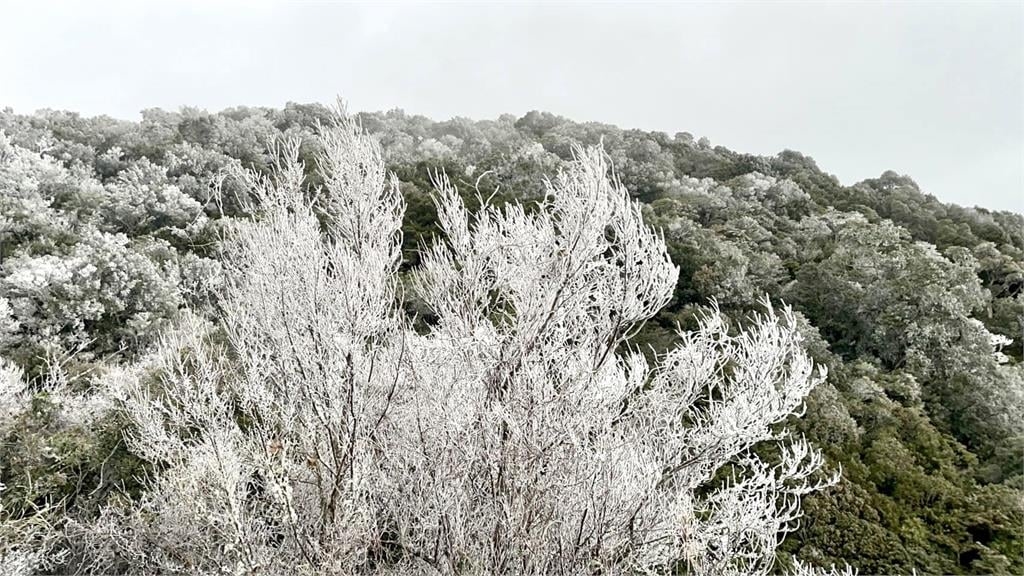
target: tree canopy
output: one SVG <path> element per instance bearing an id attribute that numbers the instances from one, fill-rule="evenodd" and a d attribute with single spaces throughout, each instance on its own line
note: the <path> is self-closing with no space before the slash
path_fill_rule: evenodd
<path id="1" fill-rule="evenodd" d="M 405 207 L 395 293 L 421 336 L 452 315 L 431 291 L 416 290 L 421 264 L 439 261 L 430 248 L 458 219 L 437 209 L 432 196 L 439 173 L 445 174 L 456 198 L 471 212 L 519 206 L 525 220 L 549 197 L 545 180 L 572 166 L 574 146 L 601 146 L 645 223 L 663 236 L 667 255 L 679 272 L 659 310 L 616 348 L 651 360 L 675 348 L 711 311 L 738 321 L 761 309 L 765 297 L 790 305 L 806 351 L 830 376 L 808 396 L 806 415 L 787 424 L 823 452 L 828 470 L 843 470 L 839 485 L 806 497 L 800 526 L 782 544 L 779 566 L 849 564 L 864 573 L 1012 574 L 1024 572 L 1024 419 L 1024 216 L 942 203 L 895 171 L 846 187 L 798 151 L 761 156 L 738 153 L 686 133 L 666 134 L 575 122 L 542 111 L 481 121 L 459 118 L 440 122 L 394 110 L 354 117 L 380 144 L 381 158 Z M 325 106 L 289 104 L 282 109 L 236 108 L 218 112 L 145 110 L 139 123 L 46 110 L 28 116 L 0 111 L 0 344 L 5 382 L 21 382 L 22 391 L 1 398 L 0 518 L 26 534 L 46 509 L 59 506 L 75 521 L 93 521 L 115 501 L 142 497 L 158 463 L 129 450 L 122 435 L 138 425 L 96 404 L 99 383 L 144 360 L 189 309 L 216 322 L 231 294 L 230 247 L 223 240 L 238 223 L 258 216 L 254 182 L 280 172 L 283 151 L 269 144 L 291 138 L 304 171 L 295 175 L 298 189 L 311 191 L 353 176 L 322 169 L 326 143 L 318 135 L 333 116 Z M 346 214 L 344 197 L 336 209 L 315 213 L 321 227 L 331 229 L 333 214 Z"/>

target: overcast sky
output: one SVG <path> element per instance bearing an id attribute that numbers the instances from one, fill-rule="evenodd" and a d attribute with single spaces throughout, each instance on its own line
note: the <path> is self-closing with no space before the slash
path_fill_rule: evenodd
<path id="1" fill-rule="evenodd" d="M 772 154 L 787 148 L 802 151 L 846 184 L 878 175 L 888 169 L 912 176 L 924 190 L 946 201 L 1024 212 L 1024 2 L 982 3 L 742 3 L 386 4 L 378 6 L 320 2 L 264 3 L 156 2 L 55 4 L 36 1 L 0 4 L 0 105 L 26 114 L 44 106 L 136 120 L 143 108 L 191 105 L 214 111 L 237 105 L 283 106 L 287 102 L 330 102 L 339 94 L 357 111 L 397 108 L 438 119 L 460 116 L 482 119 L 540 109 L 571 118 L 672 133 L 685 131 L 740 152 Z"/>

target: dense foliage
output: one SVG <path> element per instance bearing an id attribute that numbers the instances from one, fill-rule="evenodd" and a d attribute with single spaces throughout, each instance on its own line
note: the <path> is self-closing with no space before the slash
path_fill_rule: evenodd
<path id="1" fill-rule="evenodd" d="M 759 308 L 763 295 L 792 304 L 814 360 L 829 368 L 829 379 L 811 394 L 806 417 L 791 424 L 824 452 L 830 465 L 844 472 L 840 485 L 806 499 L 802 526 L 784 542 L 782 565 L 796 559 L 823 565 L 845 561 L 865 573 L 1011 574 L 1024 572 L 1024 363 L 1024 216 L 943 204 L 895 172 L 845 187 L 796 151 L 765 157 L 737 153 L 682 132 L 674 136 L 578 122 L 539 112 L 489 121 L 453 120 L 438 122 L 393 111 L 358 116 L 365 129 L 379 137 L 407 207 L 403 224 L 405 272 L 420 261 L 419 247 L 438 232 L 430 178 L 440 169 L 459 185 L 469 206 L 543 197 L 543 175 L 553 176 L 571 157 L 573 144 L 603 145 L 625 187 L 645 205 L 645 221 L 662 230 L 679 277 L 670 304 L 632 340 L 651 355 L 677 343 L 676 327 L 692 328 L 712 298 L 726 315 L 740 317 Z M 239 166 L 267 173 L 278 158 L 268 143 L 281 136 L 301 138 L 300 157 L 311 161 L 319 151 L 315 129 L 331 115 L 322 105 L 288 105 L 282 110 L 239 108 L 212 114 L 192 109 L 144 111 L 141 123 L 46 110 L 29 116 L 0 112 L 0 378 L 24 371 L 29 402 L 0 397 L 0 515 L 27 530 L 40 509 L 63 506 L 71 517 L 89 518 L 106 502 L 134 495 L 151 464 L 132 457 L 121 440 L 124 423 L 107 418 L 83 427 L 96 377 L 140 356 L 185 306 L 216 311 L 221 278 L 220 231 L 251 206 L 246 186 L 224 175 Z M 407 289 L 405 306 L 430 325 L 430 310 Z M 311 171 L 306 183 L 316 185 L 320 176 Z M 55 393 L 54 380 L 68 384 Z"/>

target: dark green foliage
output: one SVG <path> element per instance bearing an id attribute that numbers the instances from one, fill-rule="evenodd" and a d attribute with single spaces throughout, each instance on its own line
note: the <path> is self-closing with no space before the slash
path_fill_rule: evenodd
<path id="1" fill-rule="evenodd" d="M 59 404 L 46 393 L 39 393 L 32 398 L 29 409 L 20 415 L 0 444 L 0 480 L 8 489 L 2 494 L 4 507 L 15 515 L 28 514 L 38 508 L 53 505 L 66 509 L 68 516 L 94 516 L 112 494 L 138 495 L 140 480 L 147 472 L 147 464 L 131 454 L 125 445 L 122 433 L 124 425 L 116 415 L 107 415 L 87 427 L 65 417 Z"/>

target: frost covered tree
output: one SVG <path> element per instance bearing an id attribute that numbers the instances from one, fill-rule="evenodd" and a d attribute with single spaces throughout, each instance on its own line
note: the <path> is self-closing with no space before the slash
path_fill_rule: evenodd
<path id="1" fill-rule="evenodd" d="M 242 173 L 257 205 L 252 218 L 236 222 L 227 237 L 219 325 L 187 316 L 146 362 L 106 376 L 109 389 L 131 422 L 128 444 L 156 468 L 143 500 L 110 507 L 75 540 L 86 571 L 381 574 L 764 574 L 772 570 L 779 538 L 797 525 L 801 496 L 830 484 L 818 452 L 777 426 L 802 409 L 803 398 L 825 377 L 805 355 L 793 315 L 769 304 L 740 331 L 715 310 L 652 366 L 628 341 L 670 298 L 678 276 L 660 234 L 643 225 L 640 207 L 615 178 L 601 149 L 580 149 L 555 179 L 546 182 L 547 196 L 535 205 L 492 206 L 485 197 L 471 214 L 446 176 L 437 175 L 435 196 L 443 240 L 426 248 L 409 284 L 400 279 L 402 203 L 396 180 L 386 174 L 380 147 L 341 115 L 319 131 L 317 170 L 324 186 L 309 191 L 297 142 L 282 144 L 272 174 Z M 428 329 L 417 331 L 400 306 L 401 291 L 414 288 L 432 314 Z"/>

